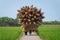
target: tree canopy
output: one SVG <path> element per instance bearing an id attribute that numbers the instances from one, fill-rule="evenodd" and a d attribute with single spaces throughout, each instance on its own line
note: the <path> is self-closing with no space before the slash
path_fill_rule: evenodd
<path id="1" fill-rule="evenodd" d="M 18 25 L 18 21 L 17 18 L 15 19 L 7 17 L 0 17 L 0 26 L 17 26 Z"/>

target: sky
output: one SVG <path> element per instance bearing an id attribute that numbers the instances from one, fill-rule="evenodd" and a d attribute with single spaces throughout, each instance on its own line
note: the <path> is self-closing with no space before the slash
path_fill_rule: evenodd
<path id="1" fill-rule="evenodd" d="M 44 11 L 44 15 L 42 15 L 46 17 L 42 20 L 45 21 L 52 21 L 56 20 L 60 21 L 60 0 L 0 0 L 0 17 L 7 16 L 7 17 L 16 18 L 17 16 L 17 12 L 18 14 L 17 10 L 24 6 L 29 6 L 33 5 L 33 6 L 38 8 L 39 10 L 41 7 L 42 11 L 43 13 Z"/>

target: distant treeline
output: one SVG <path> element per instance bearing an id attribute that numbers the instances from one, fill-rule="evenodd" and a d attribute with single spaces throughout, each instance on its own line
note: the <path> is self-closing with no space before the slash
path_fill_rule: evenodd
<path id="1" fill-rule="evenodd" d="M 0 17 L 0 26 L 20 26 L 18 23 L 18 18 L 14 19 L 15 18 L 4 17 Z M 54 20 L 56 21 L 46 21 L 42 23 L 44 24 L 60 24 L 60 21 Z"/>
<path id="2" fill-rule="evenodd" d="M 0 17 L 0 26 L 19 26 L 18 23 L 17 17 L 16 19 L 15 19 L 7 17 Z"/>
<path id="3" fill-rule="evenodd" d="M 49 24 L 53 25 L 57 24 L 55 25 L 60 25 L 60 21 L 54 20 L 56 21 L 46 21 L 42 23 L 45 24 Z"/>

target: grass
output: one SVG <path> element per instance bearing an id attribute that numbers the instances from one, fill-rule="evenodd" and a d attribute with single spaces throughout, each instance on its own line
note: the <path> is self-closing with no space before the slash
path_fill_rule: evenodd
<path id="1" fill-rule="evenodd" d="M 60 25 L 43 25 L 39 27 L 38 30 L 37 34 L 44 40 L 60 40 Z M 18 39 L 19 36 L 22 36 L 23 33 L 21 27 L 0 27 L 0 40 L 14 40 Z"/>
<path id="2" fill-rule="evenodd" d="M 60 40 L 60 26 L 58 25 L 45 25 L 43 26 L 39 26 L 37 34 L 44 40 Z"/>
<path id="3" fill-rule="evenodd" d="M 23 34 L 22 31 L 23 30 L 19 27 L 0 27 L 0 40 L 15 40 L 20 36 Z"/>

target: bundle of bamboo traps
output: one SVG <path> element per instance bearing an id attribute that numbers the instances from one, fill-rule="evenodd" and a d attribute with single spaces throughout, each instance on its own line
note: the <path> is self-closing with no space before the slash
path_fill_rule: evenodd
<path id="1" fill-rule="evenodd" d="M 28 6 L 23 7 L 19 10 L 18 11 L 18 15 L 17 13 L 18 19 L 18 23 L 22 25 L 24 24 L 28 24 L 26 25 L 31 24 L 41 24 L 42 22 L 43 17 L 44 19 L 43 12 L 42 13 L 40 8 L 39 10 L 35 7 L 32 6 L 34 5 L 31 6 L 30 7 Z"/>

